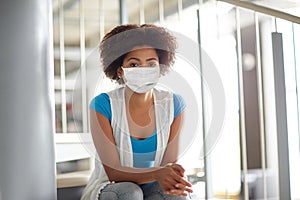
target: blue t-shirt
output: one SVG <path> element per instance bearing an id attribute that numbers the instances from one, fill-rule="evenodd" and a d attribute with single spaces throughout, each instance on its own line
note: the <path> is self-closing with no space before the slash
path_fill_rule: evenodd
<path id="1" fill-rule="evenodd" d="M 137 168 L 149 168 L 154 166 L 154 163 L 157 146 L 157 139 L 156 135 L 157 135 L 156 129 L 153 134 L 147 138 L 142 140 L 138 140 L 132 137 L 131 136 L 131 141 L 133 153 L 133 162 L 134 160 L 133 166 Z M 111 122 L 112 115 L 111 110 L 111 106 L 109 96 L 105 93 L 101 93 L 101 94 L 97 96 L 93 99 L 92 100 L 90 104 L 90 109 L 92 109 L 102 114 Z M 174 109 L 174 119 L 185 109 L 186 105 L 184 100 L 180 95 L 174 94 L 173 93 Z"/>
<path id="2" fill-rule="evenodd" d="M 111 122 L 112 115 L 111 110 L 110 100 L 108 94 L 104 93 L 101 93 L 101 94 L 93 98 L 90 104 L 90 108 L 99 112 L 102 114 Z M 185 109 L 186 105 L 184 100 L 181 96 L 177 94 L 173 94 L 174 108 L 174 119 Z"/>
<path id="3" fill-rule="evenodd" d="M 149 168 L 154 166 L 154 162 L 156 153 L 157 143 L 157 139 L 156 135 L 157 135 L 156 129 L 153 134 L 147 138 L 146 138 L 142 140 L 138 140 L 132 137 L 130 137 L 132 146 L 133 154 L 133 166 L 137 168 Z"/>

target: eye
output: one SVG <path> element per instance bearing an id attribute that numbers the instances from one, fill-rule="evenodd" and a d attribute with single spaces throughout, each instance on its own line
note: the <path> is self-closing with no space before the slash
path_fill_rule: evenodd
<path id="1" fill-rule="evenodd" d="M 157 67 L 158 65 L 158 63 L 154 62 L 150 62 L 149 64 L 148 62 L 148 67 Z"/>
<path id="2" fill-rule="evenodd" d="M 129 67 L 138 67 L 139 66 L 138 63 L 129 63 Z"/>

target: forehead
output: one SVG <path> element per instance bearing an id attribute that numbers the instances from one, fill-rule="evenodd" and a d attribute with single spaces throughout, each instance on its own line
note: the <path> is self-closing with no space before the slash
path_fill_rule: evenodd
<path id="1" fill-rule="evenodd" d="M 143 46 L 139 47 L 136 47 L 125 56 L 125 59 L 128 59 L 132 57 L 135 58 L 158 58 L 158 57 L 157 53 L 155 49 L 149 46 Z"/>

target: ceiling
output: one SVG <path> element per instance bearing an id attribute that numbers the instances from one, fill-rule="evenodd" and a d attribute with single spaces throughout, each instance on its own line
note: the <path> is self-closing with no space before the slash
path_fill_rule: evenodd
<path id="1" fill-rule="evenodd" d="M 54 50 L 55 74 L 60 75 L 60 55 L 59 51 L 60 39 L 60 34 L 64 35 L 63 39 L 65 50 L 65 56 L 66 74 L 75 70 L 80 64 L 80 33 L 84 33 L 85 44 L 86 50 L 90 48 L 95 48 L 99 43 L 102 35 L 120 23 L 120 0 L 66 0 L 53 0 L 53 18 Z M 128 23 L 140 23 L 140 7 L 144 9 L 144 19 L 145 23 L 154 23 L 160 21 L 159 9 L 161 8 L 159 2 L 163 2 L 163 10 L 164 18 L 167 18 L 173 14 L 177 14 L 180 9 L 184 9 L 201 1 L 205 3 L 208 2 L 214 3 L 217 0 L 122 0 L 126 3 L 124 9 L 126 10 L 128 18 Z M 299 16 L 300 0 L 244 0 L 255 4 L 273 8 L 279 10 L 295 15 Z M 84 17 L 84 27 L 80 32 L 80 10 Z M 63 8 L 63 16 L 61 15 L 60 8 Z"/>
<path id="2" fill-rule="evenodd" d="M 76 71 L 80 65 L 80 34 L 84 33 L 86 53 L 88 54 L 89 49 L 97 47 L 103 35 L 114 27 L 120 24 L 120 0 L 90 0 L 86 1 L 74 0 L 53 0 L 53 30 L 55 75 L 59 75 L 61 71 L 60 61 L 61 57 L 60 50 L 60 35 L 62 35 L 64 49 L 65 65 L 65 72 L 67 76 Z M 182 2 L 182 8 L 185 8 L 198 2 L 198 0 L 162 0 L 164 1 L 156 0 L 123 0 L 126 2 L 125 9 L 127 13 L 128 19 L 127 18 L 128 23 L 140 23 L 140 7 L 144 7 L 144 19 L 145 23 L 154 23 L 159 21 L 159 2 L 163 2 L 163 8 L 164 18 L 166 18 L 172 14 L 178 12 L 179 7 L 178 2 Z M 80 30 L 80 13 L 83 13 L 84 19 L 84 29 Z M 143 2 L 144 6 L 139 3 Z M 63 9 L 63 15 L 59 15 L 62 13 Z"/>
<path id="3" fill-rule="evenodd" d="M 66 46 L 79 46 L 80 40 L 80 4 L 82 4 L 82 13 L 84 13 L 84 28 L 86 43 L 87 46 L 92 46 L 100 40 L 100 25 L 103 25 L 104 31 L 105 33 L 120 23 L 120 19 L 119 15 L 120 11 L 119 0 L 90 0 L 86 1 L 74 0 L 53 0 L 53 13 L 54 35 L 54 46 L 59 45 L 60 25 L 60 2 L 63 8 L 64 22 L 64 42 Z M 128 23 L 140 23 L 140 6 L 144 7 L 145 19 L 145 23 L 153 23 L 159 20 L 159 0 L 124 0 L 126 3 L 125 9 L 128 16 Z M 184 8 L 189 6 L 198 2 L 198 0 L 164 0 L 163 3 L 164 18 L 169 15 L 178 11 L 178 2 L 182 1 L 182 7 Z M 144 6 L 139 3 L 144 1 Z"/>
<path id="4" fill-rule="evenodd" d="M 102 34 L 108 31 L 120 23 L 120 19 L 119 15 L 120 11 L 120 0 L 90 0 L 86 1 L 74 0 L 53 0 L 53 13 L 54 35 L 54 44 L 55 46 L 59 45 L 60 25 L 60 5 L 62 5 L 64 12 L 64 42 L 66 46 L 79 46 L 80 42 L 80 5 L 81 3 L 84 19 L 84 27 L 86 46 L 93 46 L 99 42 L 101 29 L 102 27 Z M 140 7 L 144 7 L 145 19 L 145 23 L 153 23 L 159 21 L 159 2 L 163 2 L 163 9 L 164 17 L 166 17 L 173 13 L 178 12 L 179 4 L 184 8 L 199 2 L 199 0 L 129 0 L 123 0 L 125 3 L 125 8 L 128 18 L 128 23 L 140 23 Z M 287 12 L 291 14 L 300 16 L 299 12 L 300 2 L 299 0 L 247 0 L 245 1 Z M 205 2 L 210 0 L 201 0 Z M 140 3 L 143 2 L 144 6 Z"/>

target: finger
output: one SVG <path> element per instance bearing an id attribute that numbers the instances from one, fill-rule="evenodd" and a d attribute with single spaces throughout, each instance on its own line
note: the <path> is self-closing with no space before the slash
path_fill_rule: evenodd
<path id="1" fill-rule="evenodd" d="M 180 183 L 178 183 L 175 185 L 176 189 L 178 189 L 183 190 L 189 192 L 193 192 L 192 188 L 186 186 Z"/>
<path id="2" fill-rule="evenodd" d="M 189 187 L 185 185 L 180 183 L 177 183 L 173 186 L 174 187 L 169 189 L 179 189 L 180 190 L 189 192 L 192 191 L 191 187 Z"/>
<path id="3" fill-rule="evenodd" d="M 184 191 L 173 189 L 171 190 L 165 191 L 164 193 L 166 194 L 179 196 L 184 195 Z"/>
<path id="4" fill-rule="evenodd" d="M 180 173 L 181 176 L 185 176 L 184 175 L 185 170 L 181 165 L 174 163 L 172 166 L 173 169 Z"/>
<path id="5" fill-rule="evenodd" d="M 192 187 L 192 184 L 183 178 L 179 176 L 176 174 L 175 176 L 174 174 L 174 178 L 177 182 L 189 187 Z"/>
<path id="6" fill-rule="evenodd" d="M 170 194 L 178 196 L 186 196 L 189 194 L 183 190 L 177 189 L 173 189 L 169 191 L 169 195 Z"/>
<path id="7" fill-rule="evenodd" d="M 175 186 L 176 188 L 187 192 L 192 193 L 193 191 L 191 188 L 184 185 L 180 183 L 177 183 Z"/>
<path id="8" fill-rule="evenodd" d="M 175 185 L 178 183 L 172 176 L 170 177 L 169 177 L 166 179 L 165 180 L 163 183 L 163 187 L 165 191 L 168 191 L 172 189 L 176 189 Z"/>

